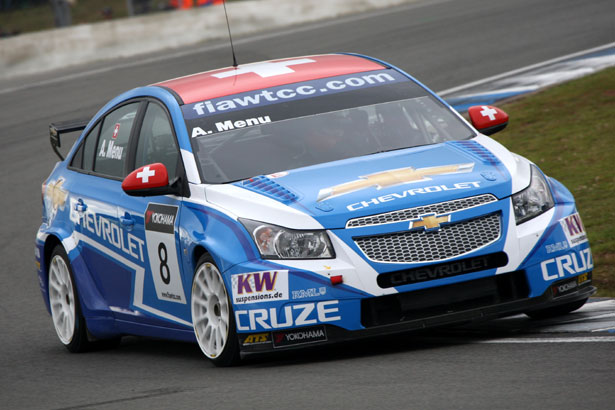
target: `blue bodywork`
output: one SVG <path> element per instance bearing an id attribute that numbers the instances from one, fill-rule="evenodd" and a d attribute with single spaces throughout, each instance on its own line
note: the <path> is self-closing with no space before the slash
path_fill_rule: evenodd
<path id="1" fill-rule="evenodd" d="M 44 200 L 43 219 L 36 241 L 39 283 L 48 310 L 48 263 L 52 248 L 59 243 L 67 250 L 76 284 L 81 308 L 91 334 L 101 339 L 124 333 L 195 341 L 191 323 L 190 297 L 193 277 L 199 257 L 206 251 L 212 256 L 223 277 L 230 297 L 234 288 L 233 278 L 250 273 L 275 272 L 288 278 L 287 295 L 283 300 L 233 303 L 237 333 L 250 333 L 320 324 L 332 325 L 350 331 L 366 329 L 361 320 L 361 300 L 387 294 L 411 292 L 494 276 L 504 272 L 494 268 L 466 274 L 399 286 L 377 294 L 365 287 L 333 284 L 326 275 L 280 260 L 262 260 L 253 239 L 244 226 L 228 212 L 195 199 L 187 201 L 173 196 L 131 197 L 122 192 L 120 180 L 97 178 L 93 187 L 91 175 L 70 169 L 68 165 L 79 143 L 101 117 L 124 101 L 147 97 L 158 100 L 168 109 L 180 149 L 192 153 L 189 133 L 177 98 L 164 88 L 149 86 L 131 90 L 113 99 L 94 116 L 65 160 L 58 163 L 45 183 L 47 187 L 62 181 L 60 189 L 66 196 L 63 205 Z M 501 214 L 502 234 L 496 241 L 471 253 L 473 257 L 507 251 L 507 241 L 519 242 L 526 239 L 509 238 L 519 227 L 507 227 L 514 219 L 511 199 L 513 177 L 499 156 L 474 140 L 431 145 L 354 158 L 297 169 L 280 178 L 260 177 L 262 184 L 238 182 L 234 186 L 259 194 L 313 218 L 338 242 L 342 243 L 378 274 L 430 265 L 426 263 L 385 263 L 368 260 L 353 238 L 408 230 L 408 221 L 346 229 L 346 222 L 351 219 L 483 194 L 492 194 L 497 200 L 488 204 L 458 212 L 455 221 L 470 220 L 486 213 Z M 587 240 L 571 247 L 562 220 L 577 213 L 572 195 L 561 183 L 549 177 L 548 181 L 555 201 L 548 220 L 529 250 L 515 246 L 524 252 L 510 271 L 524 271 L 529 288 L 529 298 L 543 296 L 553 283 L 591 271 L 593 264 Z M 179 264 L 184 303 L 160 299 L 156 291 L 144 233 L 145 209 L 151 203 L 179 207 L 174 243 Z M 437 180 L 379 189 L 375 187 L 321 201 L 317 200 L 320 190 L 387 169 L 397 169 L 409 166 L 416 168 L 473 163 L 471 173 L 438 176 Z M 128 213 L 135 219 L 134 228 L 123 227 L 121 220 Z M 79 200 L 88 203 L 88 210 L 80 213 L 75 210 Z M 469 256 L 462 255 L 449 260 L 461 260 Z M 321 265 L 327 267 L 329 261 L 323 260 Z M 414 81 L 410 75 L 396 70 Z"/>

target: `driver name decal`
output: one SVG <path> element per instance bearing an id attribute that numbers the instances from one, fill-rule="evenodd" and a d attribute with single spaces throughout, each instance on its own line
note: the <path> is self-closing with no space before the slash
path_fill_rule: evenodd
<path id="1" fill-rule="evenodd" d="M 260 117 L 248 118 L 244 120 L 239 120 L 233 121 L 229 120 L 217 122 L 215 124 L 215 131 L 220 132 L 231 130 L 238 128 L 242 128 L 269 123 L 271 123 L 271 119 L 270 116 L 258 116 Z M 214 132 L 211 130 L 204 130 L 200 127 L 197 126 L 192 129 L 191 138 L 195 138 L 200 136 L 212 134 Z"/>

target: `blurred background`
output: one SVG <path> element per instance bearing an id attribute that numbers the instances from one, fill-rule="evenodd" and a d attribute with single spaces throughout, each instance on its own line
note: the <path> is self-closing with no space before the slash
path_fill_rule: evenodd
<path id="1" fill-rule="evenodd" d="M 198 7 L 204 7 L 216 4 L 221 4 L 223 0 L 107 0 L 103 1 L 97 0 L 0 0 L 0 37 L 6 37 L 18 35 L 24 33 L 54 28 L 94 22 L 151 13 L 156 13 L 179 9 L 188 9 Z M 238 0 L 228 0 L 229 2 Z"/>

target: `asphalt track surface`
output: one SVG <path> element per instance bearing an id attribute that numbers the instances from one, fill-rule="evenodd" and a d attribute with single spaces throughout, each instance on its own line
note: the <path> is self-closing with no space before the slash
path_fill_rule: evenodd
<path id="1" fill-rule="evenodd" d="M 48 122 L 92 115 L 109 99 L 127 89 L 198 71 L 229 65 L 229 51 L 223 40 L 172 52 L 52 72 L 45 75 L 0 82 L 0 201 L 1 207 L 0 270 L 0 407 L 4 409 L 94 409 L 295 408 L 404 408 L 545 409 L 614 408 L 615 343 L 593 339 L 615 334 L 592 327 L 547 327 L 519 316 L 504 330 L 498 325 L 401 336 L 252 360 L 240 368 L 216 369 L 203 359 L 197 345 L 127 337 L 118 349 L 75 355 L 69 354 L 58 341 L 40 295 L 34 267 L 33 240 L 40 221 L 40 185 L 57 161 L 48 144 Z M 436 1 L 421 2 L 387 10 L 238 39 L 236 47 L 240 62 L 325 52 L 346 51 L 359 52 L 385 59 L 408 71 L 437 91 L 557 57 L 615 41 L 615 3 L 611 0 L 520 0 L 516 1 L 476 0 Z M 591 314 L 581 312 L 571 317 L 575 323 L 594 323 Z M 614 308 L 607 306 L 599 317 L 610 317 Z M 542 343 L 528 342 L 529 338 L 547 337 Z"/>

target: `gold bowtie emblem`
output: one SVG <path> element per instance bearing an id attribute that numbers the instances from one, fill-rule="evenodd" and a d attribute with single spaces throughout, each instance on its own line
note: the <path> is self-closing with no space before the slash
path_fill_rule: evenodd
<path id="1" fill-rule="evenodd" d="M 409 229 L 424 228 L 427 230 L 436 230 L 440 228 L 440 224 L 446 223 L 450 222 L 450 215 L 439 216 L 431 215 L 423 215 L 417 219 L 410 222 Z"/>
<path id="2" fill-rule="evenodd" d="M 54 210 L 57 210 L 58 208 L 63 209 L 65 204 L 68 193 L 62 188 L 63 182 L 64 184 L 64 179 L 60 178 L 55 182 L 48 185 L 46 194 L 51 200 Z"/>
<path id="3" fill-rule="evenodd" d="M 420 168 L 416 169 L 411 167 L 389 170 L 360 177 L 356 180 L 337 185 L 332 187 L 321 189 L 318 195 L 317 202 L 321 201 L 371 187 L 375 187 L 378 189 L 386 188 L 397 185 L 428 180 L 430 176 L 471 172 L 475 163 L 466 163 Z"/>

